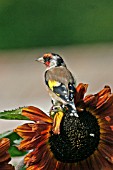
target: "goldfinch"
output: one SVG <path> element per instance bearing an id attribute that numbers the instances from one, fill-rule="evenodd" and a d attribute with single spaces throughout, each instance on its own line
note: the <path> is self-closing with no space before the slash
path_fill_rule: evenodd
<path id="1" fill-rule="evenodd" d="M 44 54 L 43 57 L 36 59 L 36 61 L 38 61 L 44 64 L 45 64 L 46 68 L 45 75 L 45 83 L 47 87 L 47 89 L 55 107 L 63 106 L 65 107 L 66 105 L 69 109 L 72 108 L 71 111 L 70 116 L 74 116 L 78 117 L 78 115 L 75 106 L 74 102 L 75 86 L 75 79 L 74 79 L 72 74 L 67 68 L 65 63 L 61 57 L 57 54 L 51 53 L 46 53 L 48 54 Z"/>

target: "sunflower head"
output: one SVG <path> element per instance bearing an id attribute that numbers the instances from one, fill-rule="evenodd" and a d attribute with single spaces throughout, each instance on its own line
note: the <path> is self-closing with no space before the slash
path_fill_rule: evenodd
<path id="1" fill-rule="evenodd" d="M 88 85 L 82 83 L 77 86 L 75 96 L 75 103 L 79 117 L 70 116 L 68 109 L 63 112 L 57 112 L 53 118 L 47 116 L 44 112 L 37 108 L 33 107 L 24 108 L 22 114 L 30 118 L 35 123 L 28 123 L 18 127 L 15 131 L 24 139 L 20 144 L 19 149 L 29 150 L 34 149 L 28 154 L 27 154 L 24 161 L 27 167 L 27 170 L 76 170 L 74 169 L 81 170 L 113 170 L 113 95 L 111 91 L 110 87 L 107 86 L 97 94 L 84 96 L 86 92 Z"/>

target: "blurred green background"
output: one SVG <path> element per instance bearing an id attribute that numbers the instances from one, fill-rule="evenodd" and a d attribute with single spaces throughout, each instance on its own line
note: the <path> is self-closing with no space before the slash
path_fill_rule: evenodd
<path id="1" fill-rule="evenodd" d="M 109 42 L 113 41 L 113 0 L 0 0 L 0 49 L 27 48 L 46 46 L 57 46 L 88 43 Z"/>

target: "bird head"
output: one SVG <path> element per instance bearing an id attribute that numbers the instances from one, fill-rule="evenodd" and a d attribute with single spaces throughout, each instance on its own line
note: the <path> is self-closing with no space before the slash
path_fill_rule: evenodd
<path id="1" fill-rule="evenodd" d="M 48 54 L 44 54 L 43 57 L 41 57 L 35 60 L 38 61 L 46 65 L 47 68 L 57 67 L 61 66 L 65 66 L 66 68 L 66 66 L 62 58 L 60 58 L 62 57 L 57 54 L 51 53 L 46 53 Z"/>

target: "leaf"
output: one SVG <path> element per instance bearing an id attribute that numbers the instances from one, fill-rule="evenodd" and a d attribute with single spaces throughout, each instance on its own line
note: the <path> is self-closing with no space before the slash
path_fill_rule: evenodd
<path id="1" fill-rule="evenodd" d="M 9 154 L 10 152 L 11 157 L 22 156 L 26 154 L 27 154 L 27 152 L 18 150 L 18 148 L 14 145 L 19 145 L 22 140 L 22 139 L 17 133 L 13 132 L 11 133 L 6 137 L 10 139 L 10 145 L 11 145 L 9 149 Z"/>
<path id="2" fill-rule="evenodd" d="M 22 107 L 17 109 L 11 110 L 0 112 L 0 119 L 14 120 L 29 120 L 27 117 L 22 115 L 22 109 L 25 107 Z"/>
<path id="3" fill-rule="evenodd" d="M 22 151 L 18 150 L 19 149 L 15 146 L 11 146 L 8 151 L 9 151 L 9 152 L 11 156 L 12 157 L 23 156 L 27 154 L 27 152 L 26 151 Z"/>
<path id="4" fill-rule="evenodd" d="M 19 145 L 22 140 L 22 138 L 16 133 L 11 130 L 9 131 L 8 131 L 4 133 L 0 134 L 0 138 L 4 138 L 3 137 L 10 139 L 10 145 L 9 152 L 12 158 L 13 157 L 19 156 L 23 156 L 28 153 L 26 151 L 22 151 L 18 150 L 19 149 L 15 146 L 18 145 Z"/>
<path id="5" fill-rule="evenodd" d="M 26 167 L 24 166 L 19 170 L 26 170 Z"/>
<path id="6" fill-rule="evenodd" d="M 11 133 L 5 137 L 10 139 L 10 144 L 12 145 L 16 145 L 18 140 L 19 141 L 21 141 L 23 139 L 16 133 L 12 131 L 12 133 Z M 17 143 L 19 144 L 21 142 Z M 15 141 L 16 141 L 16 142 L 15 143 Z"/>

